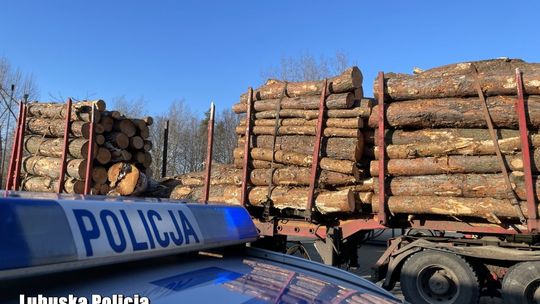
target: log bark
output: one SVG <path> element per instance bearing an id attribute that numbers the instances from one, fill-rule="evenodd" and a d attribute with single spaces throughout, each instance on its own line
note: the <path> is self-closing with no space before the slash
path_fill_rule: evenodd
<path id="1" fill-rule="evenodd" d="M 37 192 L 49 192 L 53 193 L 57 191 L 58 185 L 59 180 L 50 177 L 38 176 L 31 176 L 26 178 L 22 181 L 21 186 L 22 190 L 26 191 Z M 74 194 L 84 194 L 84 182 L 80 180 L 73 179 L 67 178 L 64 182 L 63 188 L 65 193 Z"/>
<path id="2" fill-rule="evenodd" d="M 359 172 L 354 161 L 343 160 L 339 160 L 328 158 L 321 158 L 320 160 L 319 167 L 324 170 L 332 171 L 352 175 L 359 179 Z M 311 167 L 312 159 L 312 155 L 303 154 L 291 152 L 285 152 L 277 149 L 274 154 L 275 162 L 289 165 L 293 165 L 307 167 Z M 251 159 L 257 160 L 270 161 L 272 160 L 272 150 L 269 149 L 253 148 L 250 151 Z M 244 149 L 236 148 L 234 151 L 234 158 L 239 159 L 243 158 Z"/>
<path id="3" fill-rule="evenodd" d="M 309 186 L 310 182 L 311 170 L 310 168 L 296 167 L 286 167 L 277 169 L 273 172 L 272 179 L 273 185 L 288 186 Z M 325 170 L 321 170 L 317 177 L 317 183 L 318 187 L 323 188 L 339 186 L 353 185 L 357 180 L 354 176 Z M 269 182 L 270 182 L 271 170 L 263 169 L 253 169 L 250 173 L 250 181 L 253 185 L 260 186 L 268 186 Z"/>
<path id="4" fill-rule="evenodd" d="M 30 118 L 27 121 L 27 129 L 29 133 L 40 135 L 44 135 L 50 137 L 63 137 L 64 133 L 65 121 L 61 119 Z M 81 121 L 73 121 L 71 124 L 71 135 L 75 137 L 82 137 L 88 140 L 90 132 L 90 123 Z"/>
<path id="5" fill-rule="evenodd" d="M 147 152 L 151 150 L 153 146 L 152 141 L 146 140 L 144 140 L 144 144 L 143 149 Z"/>
<path id="6" fill-rule="evenodd" d="M 489 129 L 474 129 L 452 128 L 447 128 L 445 129 L 430 129 L 408 130 L 395 129 L 386 131 L 385 136 L 385 143 L 397 145 L 420 144 L 449 141 L 462 141 L 466 140 L 475 141 L 479 141 L 492 140 L 488 130 Z M 496 132 L 499 139 L 507 139 L 519 137 L 519 130 L 505 129 L 496 129 Z M 369 134 L 374 132 L 365 131 L 363 135 L 368 135 L 366 138 L 374 136 Z M 369 142 L 378 145 L 378 140 L 374 139 Z M 534 132 L 528 132 L 530 136 L 539 134 L 536 131 Z"/>
<path id="7" fill-rule="evenodd" d="M 29 117 L 34 117 L 56 119 L 61 119 L 66 117 L 66 104 L 60 103 L 28 103 L 27 108 Z M 91 120 L 91 112 L 92 102 L 77 102 L 73 103 L 72 102 L 71 117 L 72 120 L 80 120 L 88 122 L 92 121 Z M 95 120 L 96 122 L 100 121 L 101 113 L 105 108 L 105 102 L 101 100 L 95 102 L 97 110 L 95 114 Z"/>
<path id="8" fill-rule="evenodd" d="M 390 74 L 385 76 L 385 92 L 392 100 L 405 100 L 427 98 L 434 98 L 457 97 L 477 96 L 475 85 L 475 76 L 471 73 L 474 65 L 479 71 L 479 80 L 482 90 L 487 96 L 504 95 L 512 95 L 516 93 L 515 68 L 521 68 L 525 94 L 531 95 L 540 94 L 540 63 L 527 63 L 520 60 L 502 60 L 498 59 L 478 62 L 468 62 L 449 65 L 426 71 L 418 75 Z M 377 83 L 377 78 L 374 83 L 374 89 L 375 97 L 378 98 Z"/>
<path id="9" fill-rule="evenodd" d="M 22 172 L 32 175 L 39 176 L 44 176 L 54 178 L 59 178 L 61 163 L 61 158 L 57 158 L 40 156 L 30 156 L 28 157 L 24 157 L 22 161 Z M 86 160 L 80 159 L 68 159 L 66 166 L 66 176 L 76 179 L 84 179 L 86 170 Z"/>
<path id="10" fill-rule="evenodd" d="M 393 177 L 386 180 L 387 195 L 400 196 L 429 196 L 460 197 L 477 198 L 488 197 L 500 199 L 505 199 L 509 198 L 509 194 L 506 189 L 506 185 L 502 174 L 444 174 L 440 175 L 419 176 L 399 177 Z M 526 195 L 524 179 L 522 172 L 515 172 L 509 175 L 514 192 L 520 200 L 526 200 Z M 540 181 L 537 176 L 533 176 L 536 198 L 540 199 Z M 378 193 L 378 180 L 374 179 L 374 192 Z"/>
<path id="11" fill-rule="evenodd" d="M 355 209 L 355 201 L 353 192 L 348 190 L 340 191 L 329 191 L 316 194 L 314 205 L 315 209 L 324 214 L 340 212 L 353 212 Z M 273 202 L 273 207 L 279 209 L 286 209 L 288 208 L 301 210 L 305 210 L 309 190 L 306 188 L 273 187 L 270 197 Z M 262 207 L 267 198 L 267 187 L 254 187 L 249 190 L 248 196 L 250 205 Z M 235 191 L 229 191 L 224 194 L 227 202 L 236 197 L 240 202 L 240 187 L 235 187 Z"/>
<path id="12" fill-rule="evenodd" d="M 363 119 L 359 118 L 329 118 L 325 119 L 323 125 L 330 128 L 356 129 L 363 128 Z M 301 118 L 287 118 L 285 119 L 280 119 L 278 123 L 279 126 L 316 126 L 318 121 L 317 119 L 308 120 Z M 275 119 L 257 119 L 253 121 L 252 125 L 259 126 L 267 126 L 275 127 Z M 244 127 L 246 122 L 245 119 L 241 119 L 238 125 Z"/>
<path id="13" fill-rule="evenodd" d="M 323 137 L 321 140 L 321 156 L 336 159 L 342 159 L 354 161 L 361 159 L 364 145 L 363 137 L 353 138 L 329 137 Z M 278 136 L 276 138 L 275 149 L 291 152 L 306 154 L 312 154 L 314 148 L 315 138 L 311 136 Z M 263 135 L 252 136 L 253 147 L 268 149 L 272 149 L 273 140 L 273 136 Z M 238 140 L 238 148 L 244 148 L 244 137 L 240 137 Z"/>
<path id="14" fill-rule="evenodd" d="M 468 138 L 457 138 L 450 141 L 434 141 L 430 143 L 420 143 L 401 145 L 390 145 L 386 146 L 386 153 L 388 158 L 393 159 L 400 159 L 452 155 L 495 155 L 495 148 L 491 139 L 487 140 L 475 140 Z M 512 137 L 498 140 L 500 151 L 504 154 L 514 154 L 521 150 L 521 141 L 519 137 Z M 535 134 L 530 136 L 530 143 L 532 147 L 540 147 L 540 135 Z M 375 152 L 374 156 L 378 159 L 379 147 L 375 147 Z"/>
<path id="15" fill-rule="evenodd" d="M 24 147 L 25 151 L 31 154 L 35 155 L 55 157 L 62 157 L 63 138 L 45 138 L 42 136 L 29 135 L 25 136 Z M 68 145 L 68 156 L 71 158 L 87 158 L 88 154 L 89 141 L 86 139 L 74 138 L 76 139 L 70 139 Z"/>
<path id="16" fill-rule="evenodd" d="M 313 95 L 309 96 L 286 98 L 288 97 L 283 98 L 280 105 L 281 109 L 300 109 L 304 110 L 313 109 L 318 109 L 320 100 L 320 96 Z M 354 105 L 355 95 L 351 91 L 346 93 L 328 95 L 325 100 L 326 108 L 329 109 L 346 109 L 350 108 Z M 279 97 L 275 99 L 260 100 L 253 102 L 253 109 L 256 111 L 264 111 L 275 110 L 280 100 Z M 234 105 L 232 108 L 235 113 L 245 113 L 247 110 L 247 102 L 241 102 Z"/>
<path id="17" fill-rule="evenodd" d="M 482 198 L 443 197 L 433 196 L 390 196 L 387 201 L 389 210 L 394 214 L 417 214 L 440 215 L 458 217 L 476 217 L 483 218 L 493 223 L 499 223 L 504 219 L 510 218 L 515 219 L 519 218 L 518 212 L 508 199 Z M 378 195 L 372 197 L 372 208 L 373 212 L 378 212 Z M 521 202 L 520 207 L 524 214 L 527 214 L 527 209 L 526 202 Z"/>
<path id="18" fill-rule="evenodd" d="M 99 145 L 103 145 L 105 143 L 105 139 L 104 135 L 100 134 L 96 134 L 95 139 L 96 144 Z"/>
<path id="19" fill-rule="evenodd" d="M 316 135 L 316 126 L 281 126 L 278 130 L 278 135 Z M 354 129 L 332 128 L 327 127 L 323 129 L 323 136 L 328 137 L 344 137 L 357 138 L 363 135 L 359 129 Z M 254 126 L 252 129 L 252 134 L 257 135 L 274 135 L 275 127 L 265 126 Z M 236 129 L 236 134 L 245 134 L 245 127 L 239 125 Z"/>
<path id="20" fill-rule="evenodd" d="M 407 128 L 487 128 L 482 108 L 481 101 L 477 98 L 445 98 L 441 99 L 409 100 L 401 102 L 391 103 L 387 105 L 386 114 L 387 125 L 392 127 Z M 494 96 L 486 99 L 493 124 L 496 128 L 518 128 L 518 121 L 516 111 L 514 105 L 516 97 L 512 96 Z M 527 96 L 527 123 L 529 127 L 537 128 L 540 127 L 540 96 Z M 377 127 L 378 121 L 378 108 L 375 106 L 373 112 L 369 119 L 369 127 Z"/>
<path id="21" fill-rule="evenodd" d="M 451 155 L 453 156 L 419 158 L 413 159 L 391 159 L 386 162 L 387 166 L 386 173 L 393 176 L 412 176 L 441 174 L 458 173 L 497 173 L 501 172 L 501 166 L 496 156 L 473 156 Z M 513 171 L 523 171 L 523 163 L 521 153 L 504 156 L 507 167 Z M 535 149 L 531 162 L 532 172 L 539 172 L 540 164 L 540 151 Z M 378 176 L 379 161 L 371 161 L 370 168 L 370 172 L 372 176 Z"/>
<path id="22" fill-rule="evenodd" d="M 372 99 L 362 99 L 355 104 L 352 108 L 348 109 L 331 109 L 325 111 L 326 117 L 331 118 L 354 118 L 358 117 L 363 118 L 369 118 L 372 110 Z M 281 118 L 293 118 L 316 119 L 318 116 L 318 110 L 310 110 L 288 109 L 283 109 L 279 112 Z M 270 119 L 276 117 L 276 110 L 268 110 L 268 111 L 255 112 L 255 117 L 258 119 Z"/>
<path id="23" fill-rule="evenodd" d="M 327 93 L 341 93 L 354 91 L 356 88 L 361 88 L 363 78 L 360 70 L 356 67 L 351 67 L 343 72 L 341 75 L 328 79 L 327 88 Z M 323 85 L 323 81 L 307 81 L 305 82 L 289 82 L 287 86 L 286 96 L 291 97 L 295 97 L 309 95 L 316 95 L 321 93 Z M 264 85 L 253 92 L 254 100 L 274 99 L 280 97 L 284 87 L 284 82 L 271 79 Z M 241 95 L 240 102 L 247 102 L 247 92 Z"/>

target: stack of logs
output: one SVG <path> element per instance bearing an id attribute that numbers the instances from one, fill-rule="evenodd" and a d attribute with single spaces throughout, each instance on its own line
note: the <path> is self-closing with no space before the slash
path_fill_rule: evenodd
<path id="1" fill-rule="evenodd" d="M 316 130 L 320 97 L 323 86 L 323 81 L 295 82 L 287 83 L 270 79 L 267 83 L 253 92 L 253 107 L 248 189 L 248 201 L 251 206 L 262 206 L 266 202 L 270 186 L 270 197 L 274 208 L 281 209 L 289 208 L 302 210 L 306 209 L 310 181 L 313 152 L 316 140 Z M 363 98 L 361 71 L 356 67 L 348 69 L 338 76 L 328 79 L 321 143 L 321 154 L 317 175 L 317 186 L 314 205 L 320 213 L 345 212 L 353 212 L 356 207 L 355 185 L 364 177 L 364 171 L 357 166 L 362 157 L 364 143 L 362 130 L 371 110 L 371 100 Z M 238 204 L 241 200 L 241 169 L 219 168 L 227 178 L 213 173 L 210 201 Z M 234 151 L 235 167 L 243 168 L 247 104 L 248 98 L 247 93 L 241 96 L 239 102 L 233 106 L 233 111 L 244 116 L 236 130 L 238 136 L 238 147 Z M 199 173 L 198 186 L 182 185 L 173 191 L 171 197 L 198 199 L 201 193 L 202 177 Z M 279 118 L 276 116 L 279 107 Z"/>
<path id="2" fill-rule="evenodd" d="M 129 119 L 124 117 L 117 111 L 105 111 L 106 106 L 103 100 L 96 101 L 85 101 L 73 103 L 71 113 L 71 121 L 66 164 L 66 175 L 63 186 L 64 192 L 80 194 L 84 193 L 84 183 L 89 145 L 92 105 L 95 105 L 94 122 L 95 137 L 94 158 L 92 177 L 92 194 L 107 194 L 111 191 L 123 195 L 129 195 L 141 190 L 136 187 L 146 178 L 139 171 L 146 172 L 150 165 L 152 159 L 149 150 L 153 147 L 149 139 L 149 126 L 153 122 L 150 117 L 143 119 Z M 66 105 L 57 103 L 29 103 L 27 107 L 28 115 L 23 148 L 25 152 L 21 167 L 22 189 L 27 191 L 44 192 L 56 192 L 59 180 L 65 128 Z M 122 181 L 118 181 L 119 172 L 125 172 L 121 176 Z"/>
<path id="3" fill-rule="evenodd" d="M 461 217 L 480 217 L 499 224 L 502 219 L 516 219 L 527 213 L 522 161 L 518 122 L 515 105 L 517 91 L 515 69 L 519 68 L 522 72 L 525 93 L 529 95 L 526 99 L 526 113 L 532 152 L 532 170 L 537 174 L 540 170 L 540 136 L 538 132 L 540 123 L 540 64 L 531 64 L 518 60 L 499 59 L 448 65 L 411 75 L 397 74 L 386 74 L 384 88 L 386 107 L 385 113 L 387 130 L 385 136 L 387 160 L 386 167 L 386 188 L 389 211 L 394 214 L 431 214 Z M 478 96 L 477 81 L 482 91 L 504 160 L 504 164 L 508 169 L 512 189 L 507 189 L 501 163 L 497 157 L 494 142 L 489 132 L 482 99 Z M 369 122 L 370 127 L 376 128 L 378 123 L 378 108 L 374 107 Z M 371 161 L 371 176 L 378 176 L 379 161 Z M 374 195 L 372 202 L 372 211 L 378 211 L 378 196 Z M 540 181 L 534 176 L 537 198 L 540 193 Z M 511 203 L 517 199 L 520 203 L 518 209 Z M 378 83 L 376 79 L 373 91 L 377 94 Z M 377 147 L 374 155 L 378 156 L 378 143 L 374 141 Z M 375 182 L 375 192 L 379 188 Z"/>

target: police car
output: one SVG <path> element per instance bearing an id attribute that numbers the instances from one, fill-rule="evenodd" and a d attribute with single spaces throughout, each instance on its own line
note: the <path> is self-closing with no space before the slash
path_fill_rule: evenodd
<path id="1" fill-rule="evenodd" d="M 237 206 L 206 205 L 198 203 L 147 199 L 134 200 L 87 196 L 51 195 L 12 192 L 3 194 L 0 203 L 0 303 L 49 304 L 87 303 L 98 304 L 199 303 L 401 303 L 398 299 L 370 282 L 342 270 L 298 258 L 251 247 L 249 243 L 257 239 L 258 233 L 249 215 L 244 208 Z"/>

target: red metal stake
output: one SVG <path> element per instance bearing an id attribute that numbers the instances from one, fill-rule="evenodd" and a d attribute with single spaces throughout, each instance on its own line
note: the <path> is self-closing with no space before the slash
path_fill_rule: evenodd
<path id="1" fill-rule="evenodd" d="M 86 167 L 85 178 L 84 194 L 87 195 L 91 193 L 92 176 L 94 156 L 94 152 L 95 130 L 95 111 L 96 109 L 95 104 L 92 104 L 91 121 L 90 128 L 89 133 L 90 131 L 89 138 L 89 146 L 88 150 Z"/>
<path id="2" fill-rule="evenodd" d="M 64 189 L 63 185 L 65 177 L 66 165 L 68 150 L 69 140 L 70 126 L 71 112 L 72 102 L 71 98 L 68 98 L 66 104 L 65 128 L 64 129 L 64 137 L 62 153 L 59 181 L 58 182 L 57 193 L 62 193 Z"/>
<path id="3" fill-rule="evenodd" d="M 19 110 L 15 132 L 14 137 L 13 135 L 11 154 L 9 163 L 8 168 L 8 172 L 6 183 L 5 190 L 14 190 L 12 189 L 13 183 L 13 176 L 15 169 L 15 164 L 17 149 L 18 140 L 20 128 L 23 109 L 23 104 L 21 101 L 19 104 Z"/>
<path id="4" fill-rule="evenodd" d="M 520 135 L 522 155 L 524 171 L 524 175 L 526 191 L 527 203 L 528 230 L 532 232 L 538 229 L 536 220 L 538 216 L 534 193 L 534 189 L 532 176 L 531 163 L 530 148 L 528 136 L 528 131 L 525 110 L 525 104 L 522 77 L 520 70 L 516 68 L 516 81 L 518 98 L 515 105 L 518 117 Z"/>
<path id="5" fill-rule="evenodd" d="M 13 187 L 15 191 L 19 191 L 20 181 L 20 175 L 23 151 L 24 138 L 25 130 L 26 112 L 27 110 L 26 103 L 23 103 L 22 110 L 22 115 L 19 129 L 18 138 L 15 167 Z"/>
<path id="6" fill-rule="evenodd" d="M 214 124 L 215 106 L 213 102 L 211 104 L 209 121 L 208 122 L 207 148 L 206 168 L 205 177 L 204 193 L 203 198 L 203 203 L 208 204 L 210 186 L 211 176 L 211 171 L 213 152 L 213 144 L 214 128 Z"/>
<path id="7" fill-rule="evenodd" d="M 379 94 L 378 103 L 378 131 L 377 135 L 379 150 L 379 170 L 378 174 L 379 188 L 379 205 L 378 216 L 379 220 L 382 225 L 386 225 L 387 223 L 386 205 L 385 184 L 385 115 L 384 92 L 384 72 L 379 72 L 378 77 L 378 96 Z"/>
<path id="8" fill-rule="evenodd" d="M 19 104 L 19 111 L 15 133 L 13 137 L 12 144 L 12 150 L 8 167 L 8 173 L 5 190 L 13 190 L 13 186 L 15 169 L 16 157 L 18 149 L 18 140 L 22 121 L 23 111 L 23 104 L 21 101 Z"/>
<path id="9" fill-rule="evenodd" d="M 243 159 L 242 183 L 241 198 L 241 204 L 245 207 L 247 206 L 248 196 L 247 190 L 247 186 L 249 175 L 249 168 L 248 170 L 250 155 L 250 143 L 251 139 L 252 119 L 253 97 L 253 89 L 250 87 L 248 90 L 248 96 L 247 107 L 246 120 L 245 141 Z"/>
<path id="10" fill-rule="evenodd" d="M 310 185 L 308 194 L 308 198 L 306 208 L 306 214 L 305 218 L 308 220 L 311 220 L 312 211 L 314 203 L 314 195 L 317 178 L 318 167 L 319 165 L 321 140 L 323 128 L 325 106 L 325 102 L 328 82 L 326 78 L 323 83 L 323 86 L 320 97 L 317 125 L 315 143 L 312 158 L 312 163 L 310 175 Z"/>

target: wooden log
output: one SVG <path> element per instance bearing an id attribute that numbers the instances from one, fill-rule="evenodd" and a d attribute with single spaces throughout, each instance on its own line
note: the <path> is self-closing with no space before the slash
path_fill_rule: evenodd
<path id="1" fill-rule="evenodd" d="M 487 197 L 502 199 L 509 199 L 504 178 L 502 174 L 443 174 L 439 175 L 418 176 L 398 177 L 391 177 L 386 180 L 387 194 L 395 196 L 433 196 L 456 197 L 466 197 L 470 198 Z M 526 195 L 523 172 L 513 172 L 510 176 L 512 186 L 519 199 L 526 200 Z M 535 190 L 536 197 L 540 200 L 540 181 L 537 176 L 534 176 Z M 374 189 L 377 194 L 378 191 L 378 180 L 374 180 Z"/>
<path id="2" fill-rule="evenodd" d="M 316 135 L 316 126 L 281 126 L 278 130 L 278 135 Z M 323 136 L 328 137 L 344 137 L 357 138 L 362 135 L 361 131 L 357 129 L 331 128 L 327 127 L 323 129 Z M 275 130 L 274 126 L 254 126 L 252 129 L 252 134 L 259 135 L 273 135 Z M 237 126 L 236 129 L 236 134 L 245 134 L 245 127 Z"/>
<path id="3" fill-rule="evenodd" d="M 113 128 L 114 124 L 114 119 L 110 116 L 105 116 L 101 119 L 100 123 L 103 127 L 105 132 L 111 132 Z"/>
<path id="4" fill-rule="evenodd" d="M 99 147 L 96 154 L 95 159 L 98 163 L 103 165 L 107 164 L 111 161 L 112 155 L 110 151 L 107 148 L 103 147 Z"/>
<path id="5" fill-rule="evenodd" d="M 96 144 L 99 145 L 103 145 L 105 142 L 105 136 L 102 134 L 96 134 L 95 139 Z"/>
<path id="6" fill-rule="evenodd" d="M 392 100 L 405 100 L 427 98 L 434 98 L 457 97 L 477 96 L 475 85 L 475 77 L 472 71 L 473 66 L 477 66 L 480 85 L 483 91 L 487 96 L 504 95 L 514 95 L 516 92 L 515 69 L 519 67 L 523 74 L 523 82 L 525 94 L 531 95 L 540 94 L 540 63 L 527 63 L 520 60 L 498 60 L 458 63 L 426 71 L 418 75 L 392 74 L 385 75 L 385 92 Z M 377 88 L 378 83 L 376 79 L 373 88 Z M 377 89 L 374 89 L 375 97 L 378 97 Z"/>
<path id="7" fill-rule="evenodd" d="M 387 167 L 386 171 L 389 175 L 396 176 L 412 176 L 441 174 L 458 173 L 497 173 L 501 172 L 501 167 L 497 157 L 493 155 L 475 156 L 451 155 L 453 156 L 419 158 L 411 159 L 391 159 L 387 161 Z M 504 156 L 507 167 L 511 170 L 516 171 L 523 171 L 523 163 L 521 153 L 513 155 L 506 155 Z M 532 172 L 539 172 L 540 164 L 540 150 L 535 150 L 532 156 L 531 162 Z M 379 161 L 371 161 L 370 168 L 370 172 L 372 176 L 378 176 L 378 169 Z"/>
<path id="8" fill-rule="evenodd" d="M 321 169 L 331 171 L 352 175 L 357 178 L 359 178 L 359 172 L 354 161 L 343 160 L 339 160 L 328 158 L 321 158 L 319 165 Z M 289 165 L 293 165 L 307 167 L 311 167 L 312 159 L 312 155 L 276 150 L 274 154 L 275 162 Z M 272 161 L 272 150 L 270 149 L 252 148 L 250 151 L 251 158 L 255 160 Z M 244 151 L 240 148 L 236 148 L 234 151 L 234 158 L 242 160 Z"/>
<path id="9" fill-rule="evenodd" d="M 108 177 L 107 173 L 107 169 L 103 167 L 99 166 L 94 166 L 92 173 L 92 180 L 97 184 L 103 184 L 107 182 Z"/>
<path id="10" fill-rule="evenodd" d="M 128 152 L 130 151 L 119 149 L 112 149 L 114 150 L 109 150 L 111 153 L 111 162 L 115 162 L 130 161 L 132 158 L 132 153 Z"/>
<path id="11" fill-rule="evenodd" d="M 125 162 L 121 162 L 113 165 L 109 168 L 108 173 L 108 180 L 112 189 L 113 190 L 120 195 L 132 195 L 141 193 L 147 187 L 147 183 L 146 176 L 141 172 L 133 165 Z"/>
<path id="12" fill-rule="evenodd" d="M 360 71 L 357 67 L 351 67 L 343 72 L 342 74 L 332 78 L 329 78 L 327 84 L 327 92 L 335 94 L 338 93 L 350 92 L 362 86 L 362 75 Z M 286 96 L 291 97 L 295 97 L 307 95 L 316 95 L 321 93 L 323 84 L 323 81 L 307 81 L 305 82 L 289 82 L 287 86 Z M 253 92 L 254 100 L 272 99 L 279 98 L 283 90 L 284 82 L 273 80 L 269 80 L 267 83 Z M 240 99 L 241 102 L 247 102 L 247 93 L 243 93 Z"/>
<path id="13" fill-rule="evenodd" d="M 487 140 L 476 140 L 468 138 L 457 138 L 450 141 L 434 141 L 430 143 L 420 143 L 401 145 L 390 145 L 386 146 L 386 153 L 388 158 L 393 159 L 399 159 L 425 157 L 451 155 L 495 155 L 495 148 L 491 139 Z M 519 136 L 498 140 L 500 151 L 504 154 L 514 154 L 521 150 L 521 142 Z M 540 135 L 535 134 L 530 136 L 530 144 L 534 147 L 540 147 Z M 379 148 L 375 146 L 375 152 L 374 156 L 378 159 Z"/>
<path id="14" fill-rule="evenodd" d="M 326 117 L 331 118 L 354 118 L 358 117 L 363 118 L 369 118 L 372 110 L 372 105 L 373 101 L 370 99 L 362 99 L 355 104 L 352 108 L 348 109 L 331 109 L 326 111 Z M 283 109 L 279 112 L 281 118 L 293 118 L 316 119 L 318 116 L 318 110 L 310 110 L 288 109 Z M 276 110 L 268 110 L 268 111 L 255 112 L 255 117 L 258 119 L 272 119 L 276 117 Z"/>
<path id="15" fill-rule="evenodd" d="M 107 195 L 111 189 L 109 185 L 105 183 L 101 185 L 100 190 L 100 194 L 103 195 Z"/>
<path id="16" fill-rule="evenodd" d="M 136 126 L 138 130 L 138 134 L 144 139 L 145 139 L 149 138 L 150 134 L 150 131 L 148 126 L 144 120 L 142 119 L 132 119 L 132 121 Z"/>
<path id="17" fill-rule="evenodd" d="M 124 118 L 124 116 L 118 111 L 104 111 L 102 114 L 102 116 L 106 117 L 110 117 L 114 119 L 112 120 L 119 120 Z"/>
<path id="18" fill-rule="evenodd" d="M 272 176 L 272 181 L 273 185 L 290 186 L 309 186 L 310 182 L 311 169 L 303 167 L 288 167 L 275 169 Z M 338 186 L 353 185 L 357 180 L 354 176 L 325 170 L 321 170 L 317 177 L 317 183 L 320 188 L 333 187 Z M 253 185 L 260 186 L 268 186 L 270 181 L 271 171 L 266 169 L 253 169 L 250 173 L 250 181 Z"/>
<path id="19" fill-rule="evenodd" d="M 62 103 L 28 103 L 27 108 L 29 117 L 56 119 L 64 119 L 66 116 L 66 104 Z M 71 109 L 71 120 L 79 120 L 89 122 L 91 121 L 91 112 L 92 102 L 73 102 Z M 97 110 L 95 114 L 95 122 L 100 121 L 101 113 L 105 108 L 105 102 L 101 100 L 95 102 Z"/>
<path id="20" fill-rule="evenodd" d="M 52 193 L 56 192 L 58 188 L 58 184 L 59 180 L 50 177 L 42 176 L 29 176 L 24 179 L 21 184 L 21 188 L 25 191 L 38 192 L 48 192 Z M 84 194 L 84 181 L 69 178 L 64 181 L 63 190 L 64 188 L 65 193 L 74 194 Z"/>
<path id="21" fill-rule="evenodd" d="M 359 118 L 330 118 L 324 120 L 324 126 L 331 128 L 355 129 L 364 128 L 363 119 Z M 316 119 L 307 120 L 302 118 L 288 118 L 284 119 L 279 119 L 279 126 L 316 126 L 318 120 Z M 258 119 L 254 120 L 254 126 L 275 126 L 275 119 Z M 245 119 L 241 119 L 239 122 L 239 126 L 245 127 Z"/>
<path id="22" fill-rule="evenodd" d="M 94 130 L 95 134 L 102 134 L 106 131 L 105 130 L 104 126 L 99 123 L 98 123 L 96 124 L 95 125 Z"/>
<path id="23" fill-rule="evenodd" d="M 30 118 L 27 121 L 27 129 L 29 133 L 40 135 L 44 135 L 48 137 L 63 137 L 64 133 L 65 121 L 61 119 Z M 78 137 L 82 137 L 88 140 L 90 132 L 90 123 L 81 121 L 73 121 L 71 124 L 71 136 Z"/>
<path id="24" fill-rule="evenodd" d="M 122 119 L 118 120 L 115 120 L 115 121 L 113 125 L 113 130 L 123 133 L 128 137 L 131 137 L 135 135 L 137 130 L 135 124 L 129 119 Z"/>
<path id="25" fill-rule="evenodd" d="M 144 140 L 144 143 L 143 150 L 147 152 L 151 150 L 153 148 L 153 144 L 152 141 L 146 140 Z"/>
<path id="26" fill-rule="evenodd" d="M 342 159 L 354 161 L 360 160 L 362 156 L 364 144 L 363 140 L 363 136 L 356 138 L 328 137 L 321 138 L 321 156 L 336 159 Z M 315 137 L 311 136 L 276 136 L 275 149 L 280 150 L 305 154 L 312 154 L 314 147 Z M 261 135 L 257 136 L 252 136 L 251 142 L 253 143 L 253 147 L 268 149 L 272 149 L 273 141 L 273 136 L 265 135 Z M 239 137 L 238 142 L 238 148 L 244 147 L 244 137 Z"/>
<path id="27" fill-rule="evenodd" d="M 53 178 L 59 178 L 61 162 L 61 158 L 48 157 L 42 156 L 30 156 L 28 157 L 24 157 L 22 161 L 22 172 L 32 175 L 39 176 L 45 176 Z M 68 159 L 66 166 L 66 176 L 76 179 L 84 179 L 86 170 L 86 160 L 80 159 Z"/>
<path id="28" fill-rule="evenodd" d="M 142 163 L 145 168 L 149 168 L 151 166 L 153 159 L 152 160 L 152 155 L 148 152 L 144 152 L 145 154 L 145 161 Z"/>
<path id="29" fill-rule="evenodd" d="M 392 145 L 424 144 L 426 143 L 452 141 L 462 141 L 466 140 L 475 141 L 479 141 L 492 140 L 488 130 L 489 129 L 475 129 L 453 128 L 447 128 L 443 129 L 430 129 L 408 130 L 395 129 L 387 130 L 385 134 L 385 143 Z M 519 137 L 519 131 L 510 129 L 496 129 L 496 132 L 499 139 L 507 139 Z M 369 142 L 378 145 L 378 140 L 375 138 Z M 367 130 L 363 132 L 366 135 L 373 133 Z M 539 132 L 529 132 L 529 135 L 535 135 Z M 371 134 L 369 137 L 373 137 Z"/>
<path id="30" fill-rule="evenodd" d="M 143 120 L 148 126 L 152 125 L 154 121 L 152 117 L 148 116 L 147 116 L 143 118 Z"/>
<path id="31" fill-rule="evenodd" d="M 281 102 L 280 107 L 283 109 L 300 109 L 304 110 L 313 109 L 318 109 L 320 96 L 315 95 L 306 96 L 287 98 L 286 96 Z M 325 101 L 327 109 L 347 109 L 353 107 L 355 98 L 354 93 L 350 92 L 328 95 Z M 279 104 L 280 99 L 279 97 L 275 99 L 259 100 L 254 102 L 253 107 L 255 111 L 271 111 L 276 109 L 277 102 Z M 246 102 L 240 102 L 232 106 L 233 111 L 236 113 L 245 113 L 247 110 L 247 106 Z"/>
<path id="32" fill-rule="evenodd" d="M 142 137 L 138 136 L 134 136 L 130 138 L 129 139 L 129 147 L 133 149 L 138 150 L 143 149 L 144 145 L 144 141 Z"/>
<path id="33" fill-rule="evenodd" d="M 42 136 L 30 135 L 25 136 L 24 145 L 25 152 L 35 155 L 55 157 L 62 157 L 63 138 L 46 138 Z M 68 141 L 68 157 L 73 158 L 87 158 L 88 154 L 89 141 L 87 139 L 75 138 Z"/>
<path id="34" fill-rule="evenodd" d="M 251 159 L 249 163 L 250 168 L 259 169 L 268 169 L 272 168 L 272 165 L 270 161 L 259 160 L 255 160 Z M 235 167 L 240 169 L 243 168 L 243 163 L 241 158 L 234 158 L 234 163 Z M 273 168 L 284 168 L 288 166 L 280 163 L 274 163 Z"/>
<path id="35" fill-rule="evenodd" d="M 509 199 L 480 198 L 446 197 L 432 196 L 390 196 L 387 201 L 389 210 L 394 214 L 415 214 L 442 215 L 456 217 L 477 217 L 486 219 L 491 222 L 496 223 L 500 223 L 502 219 L 510 218 L 515 219 L 520 218 L 518 213 Z M 373 212 L 378 212 L 378 196 L 374 195 L 372 199 L 372 208 Z M 527 207 L 525 202 L 521 202 L 520 205 L 522 211 L 527 215 Z"/>
<path id="36" fill-rule="evenodd" d="M 104 135 L 107 141 L 116 147 L 120 149 L 125 149 L 129 147 L 130 142 L 129 138 L 125 133 L 119 132 L 112 132 Z"/>
<path id="37" fill-rule="evenodd" d="M 414 100 L 392 103 L 387 106 L 386 115 L 387 125 L 391 127 L 408 128 L 487 128 L 481 102 L 478 98 L 447 98 L 443 99 L 436 99 Z M 516 97 L 512 96 L 494 96 L 486 99 L 493 124 L 496 128 L 518 128 L 518 121 L 516 111 L 514 105 Z M 527 96 L 527 122 L 529 127 L 537 128 L 540 127 L 540 96 Z M 377 107 L 375 107 L 369 121 L 369 127 L 377 127 L 378 122 Z"/>
<path id="38" fill-rule="evenodd" d="M 353 212 L 355 208 L 355 203 L 353 191 L 348 190 L 342 190 L 340 191 L 332 191 L 320 192 L 316 194 L 314 206 L 320 213 L 325 214 L 339 212 Z M 273 207 L 279 209 L 289 209 L 305 210 L 309 188 L 274 187 L 271 192 L 270 196 L 273 202 Z M 250 189 L 248 195 L 249 203 L 254 206 L 262 206 L 267 199 L 267 187 L 255 187 Z M 236 200 L 240 201 L 240 196 L 241 188 L 232 186 L 230 190 L 224 192 L 225 201 L 230 202 Z"/>

